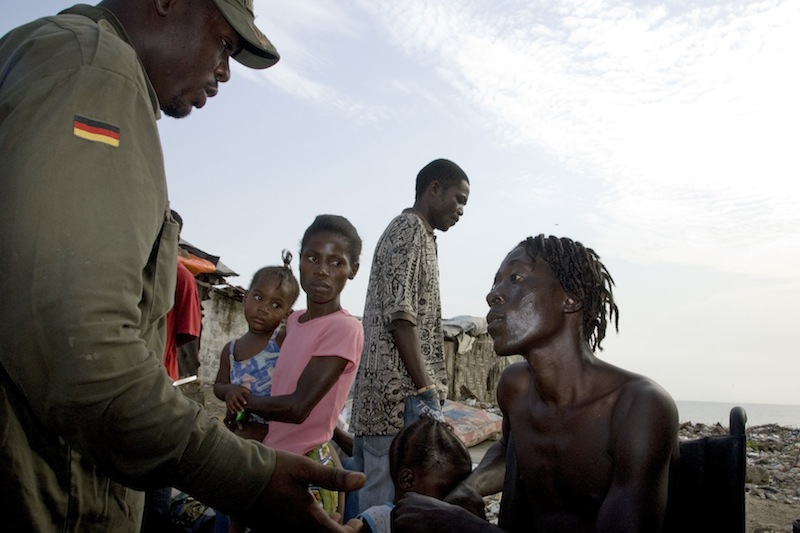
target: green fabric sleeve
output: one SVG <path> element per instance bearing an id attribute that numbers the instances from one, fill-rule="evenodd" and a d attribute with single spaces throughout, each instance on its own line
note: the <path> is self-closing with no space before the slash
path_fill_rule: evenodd
<path id="1" fill-rule="evenodd" d="M 5 188 L 0 198 L 2 313 L 0 362 L 43 426 L 93 462 L 110 478 L 136 488 L 176 486 L 221 509 L 238 510 L 249 508 L 268 483 L 274 467 L 274 451 L 238 438 L 174 388 L 161 363 L 163 348 L 163 318 L 173 301 L 178 227 L 170 218 L 160 143 L 148 83 L 132 50 L 110 31 L 87 31 L 81 17 L 71 16 L 35 29 L 36 39 L 14 40 L 13 36 L 0 43 L 0 180 Z M 89 139 L 77 132 L 84 123 L 94 128 Z M 118 147 L 106 142 L 117 131 Z"/>

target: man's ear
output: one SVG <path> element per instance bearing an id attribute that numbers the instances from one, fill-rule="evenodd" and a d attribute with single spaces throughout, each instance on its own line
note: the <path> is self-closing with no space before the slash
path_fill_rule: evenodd
<path id="1" fill-rule="evenodd" d="M 360 263 L 355 263 L 355 264 L 351 266 L 351 272 L 349 276 L 348 275 L 348 279 L 353 280 L 356 275 L 359 269 L 360 265 Z"/>
<path id="2" fill-rule="evenodd" d="M 157 13 L 162 17 L 167 15 L 168 11 L 173 7 L 175 0 L 153 0 L 155 7 Z"/>
<path id="3" fill-rule="evenodd" d="M 433 180 L 428 186 L 427 192 L 428 192 L 433 196 L 437 196 L 441 193 L 442 189 L 442 183 L 437 180 Z"/>
<path id="4" fill-rule="evenodd" d="M 398 475 L 398 486 L 405 491 L 411 490 L 414 484 L 415 475 L 412 469 L 404 467 L 399 470 Z"/>
<path id="5" fill-rule="evenodd" d="M 562 308 L 564 312 L 569 313 L 573 313 L 582 310 L 582 302 L 577 298 L 571 295 L 567 295 L 563 303 Z"/>

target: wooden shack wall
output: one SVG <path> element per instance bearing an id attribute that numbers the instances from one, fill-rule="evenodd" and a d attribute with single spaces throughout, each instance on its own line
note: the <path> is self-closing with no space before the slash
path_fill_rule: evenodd
<path id="1" fill-rule="evenodd" d="M 523 360 L 521 356 L 500 357 L 495 354 L 491 337 L 487 334 L 476 336 L 470 350 L 461 354 L 456 353 L 457 342 L 453 340 L 445 340 L 445 356 L 449 385 L 448 399 L 460 400 L 472 394 L 480 401 L 495 404 L 497 383 L 503 370 L 512 363 Z M 462 387 L 466 388 L 470 392 L 462 391 Z"/>
<path id="2" fill-rule="evenodd" d="M 198 373 L 198 379 L 207 384 L 213 384 L 218 370 L 220 354 L 225 345 L 232 339 L 238 338 L 247 331 L 247 323 L 244 317 L 243 306 L 242 302 L 215 291 L 210 291 L 208 299 L 202 301 L 202 325 L 200 347 L 199 351 L 200 367 Z"/>

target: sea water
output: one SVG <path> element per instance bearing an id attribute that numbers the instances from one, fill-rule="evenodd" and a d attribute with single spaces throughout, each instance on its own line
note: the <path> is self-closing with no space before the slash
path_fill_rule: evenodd
<path id="1" fill-rule="evenodd" d="M 800 405 L 761 404 L 726 402 L 680 401 L 676 401 L 679 412 L 679 419 L 681 423 L 685 422 L 700 423 L 711 425 L 719 423 L 725 427 L 729 427 L 729 417 L 730 411 L 734 406 L 739 406 L 745 409 L 747 416 L 746 426 L 751 427 L 769 424 L 775 424 L 786 427 L 800 428 Z"/>

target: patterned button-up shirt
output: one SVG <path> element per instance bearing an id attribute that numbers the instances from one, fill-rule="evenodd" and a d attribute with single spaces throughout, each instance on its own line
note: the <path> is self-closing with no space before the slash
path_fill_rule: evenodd
<path id="1" fill-rule="evenodd" d="M 390 223 L 377 243 L 370 275 L 364 312 L 365 345 L 354 388 L 351 430 L 356 435 L 394 435 L 403 427 L 404 399 L 416 393 L 416 388 L 402 361 L 392 335 L 392 322 L 401 319 L 416 324 L 423 359 L 432 383 L 436 384 L 442 398 L 447 393 L 447 381 L 443 349 L 443 338 L 437 252 L 433 229 L 412 209 L 407 209 Z"/>

